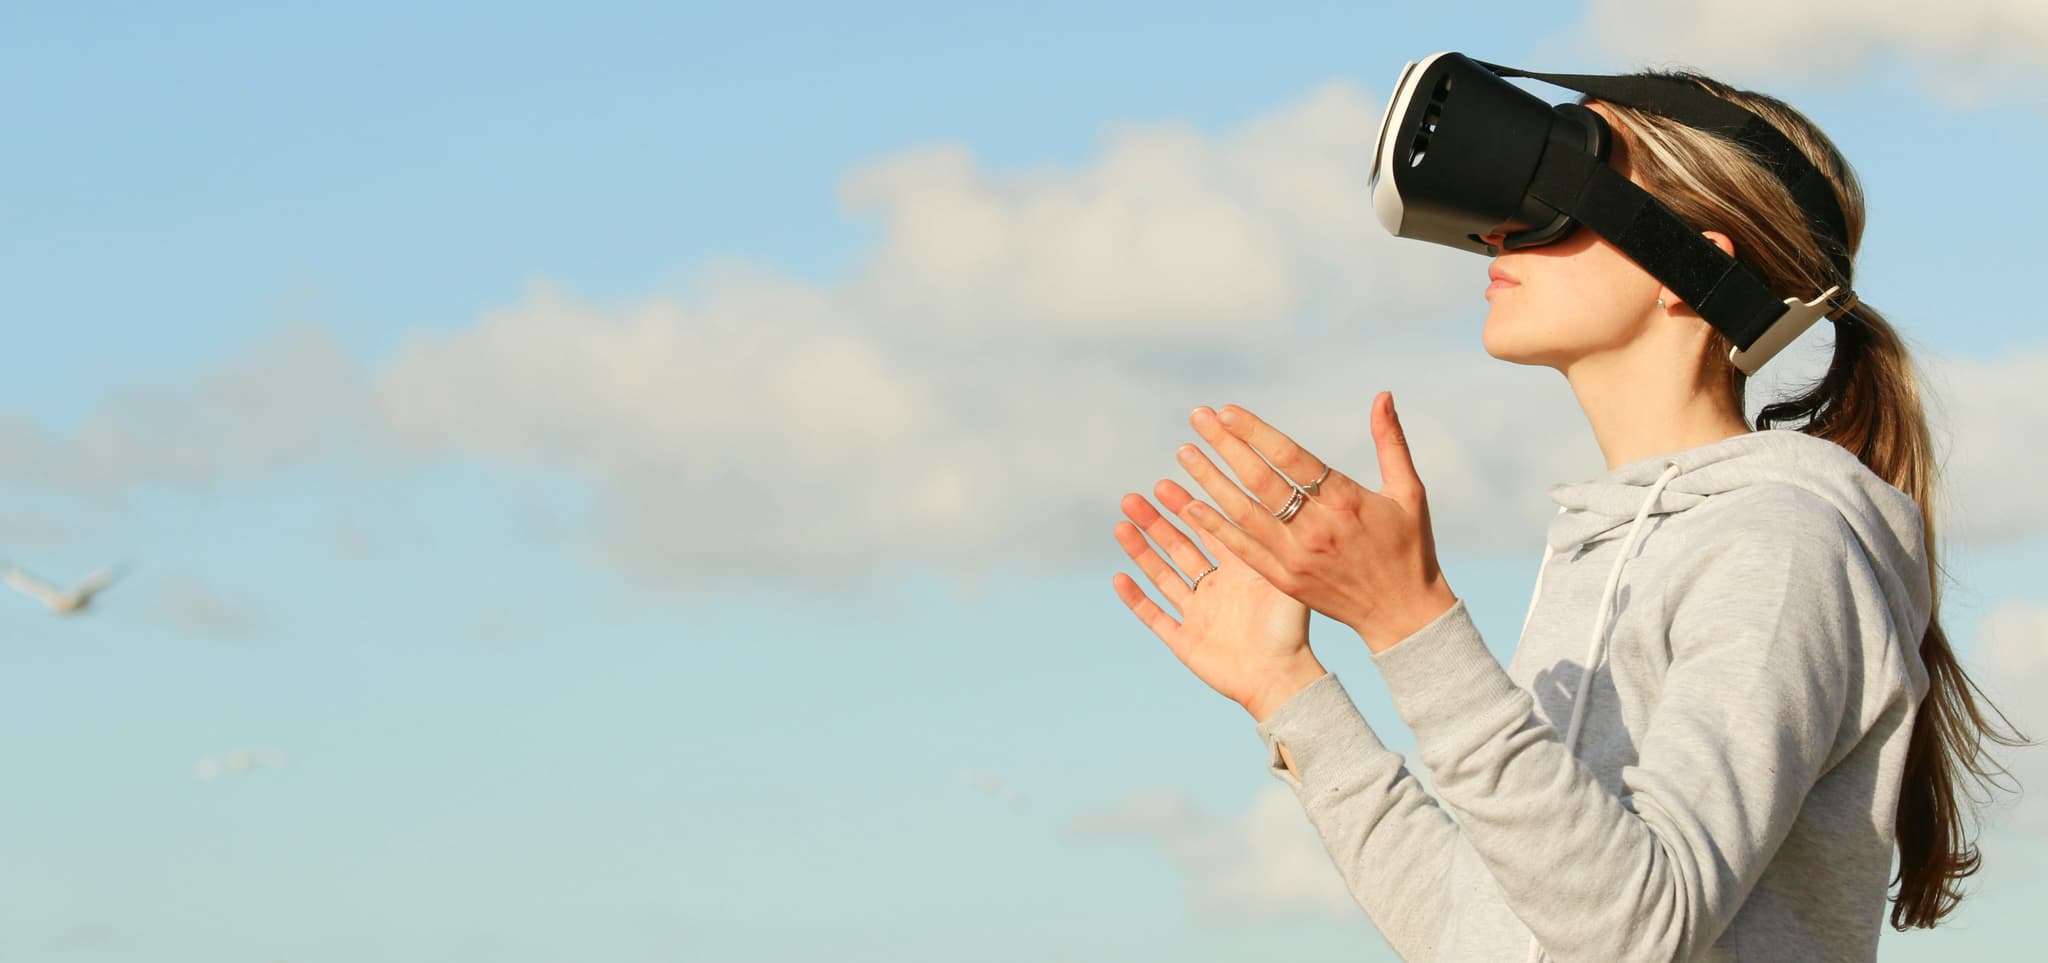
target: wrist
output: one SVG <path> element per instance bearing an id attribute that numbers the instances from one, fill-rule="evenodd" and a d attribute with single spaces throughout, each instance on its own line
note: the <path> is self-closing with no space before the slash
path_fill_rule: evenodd
<path id="1" fill-rule="evenodd" d="M 1373 655 L 1377 655 L 1393 647 L 1432 623 L 1457 604 L 1458 598 L 1445 582 L 1437 582 L 1431 588 L 1420 595 L 1416 604 L 1394 618 L 1380 620 L 1365 628 L 1351 626 Z"/>
<path id="2" fill-rule="evenodd" d="M 1328 672 L 1311 653 L 1272 677 L 1251 697 L 1240 704 L 1258 723 L 1263 723 L 1294 696 Z"/>

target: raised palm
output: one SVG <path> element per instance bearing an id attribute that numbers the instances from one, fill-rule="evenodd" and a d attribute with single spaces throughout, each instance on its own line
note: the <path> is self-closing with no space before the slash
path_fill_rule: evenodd
<path id="1" fill-rule="evenodd" d="M 1189 670 L 1218 693 L 1248 708 L 1277 681 L 1314 660 L 1308 644 L 1309 607 L 1281 592 L 1224 547 L 1202 534 L 1200 547 L 1141 496 L 1132 493 L 1123 499 L 1122 509 L 1131 522 L 1118 524 L 1115 534 L 1119 543 L 1180 615 L 1179 620 L 1155 603 L 1131 577 L 1121 572 L 1112 578 L 1116 593 Z M 1154 491 L 1162 504 L 1177 516 L 1193 498 L 1177 484 L 1162 480 Z M 1191 589 L 1187 579 L 1209 568 L 1213 557 L 1216 568 Z M 1163 558 L 1146 540 L 1147 535 L 1165 554 Z"/>

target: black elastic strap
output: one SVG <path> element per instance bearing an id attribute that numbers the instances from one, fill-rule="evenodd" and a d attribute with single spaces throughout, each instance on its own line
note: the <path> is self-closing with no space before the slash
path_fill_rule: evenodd
<path id="1" fill-rule="evenodd" d="M 1752 151 L 1787 189 L 1807 219 L 1809 231 L 1836 270 L 1836 281 L 1846 287 L 1851 282 L 1851 259 L 1848 251 L 1846 222 L 1830 182 L 1792 141 L 1765 118 L 1682 80 L 1659 77 L 1560 74 L 1538 73 L 1481 62 L 1482 66 L 1504 77 L 1522 77 L 1585 93 L 1592 97 L 1666 116 L 1691 126 L 1725 136 Z"/>
<path id="2" fill-rule="evenodd" d="M 1601 236 L 1667 286 L 1740 349 L 1748 349 L 1787 310 L 1784 302 L 1752 268 L 1729 255 L 1601 159 L 1578 151 L 1548 151 L 1538 164 L 1529 189 L 1532 196 L 1574 218 Z"/>

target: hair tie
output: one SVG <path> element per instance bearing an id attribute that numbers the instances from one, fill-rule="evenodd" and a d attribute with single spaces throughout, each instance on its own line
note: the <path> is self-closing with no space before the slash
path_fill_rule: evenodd
<path id="1" fill-rule="evenodd" d="M 1837 302 L 1825 316 L 1830 322 L 1841 323 L 1860 303 L 1860 297 L 1852 290 L 1844 292 L 1843 299 Z"/>

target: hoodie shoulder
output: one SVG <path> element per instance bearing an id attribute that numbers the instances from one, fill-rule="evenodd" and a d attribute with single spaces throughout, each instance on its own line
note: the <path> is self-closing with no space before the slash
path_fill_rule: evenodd
<path id="1" fill-rule="evenodd" d="M 1882 701 L 1893 686 L 1912 694 L 1926 691 L 1926 672 L 1917 651 L 1928 617 L 1926 576 L 1920 560 L 1901 554 L 1885 555 L 1859 528 L 1859 522 L 1826 495 L 1790 481 L 1762 481 L 1715 495 L 1694 510 L 1700 522 L 1711 522 L 1678 599 L 1679 610 L 1722 622 L 1730 611 L 1751 611 L 1759 617 L 1780 618 L 1799 610 L 1812 620 L 1812 631 L 1802 631 L 1816 652 L 1826 652 L 1864 667 L 1867 699 Z M 1715 601 L 1731 595 L 1749 599 L 1772 594 L 1791 607 L 1717 609 Z M 1850 638 L 1822 630 L 1821 625 L 1858 625 L 1875 636 Z"/>
<path id="2" fill-rule="evenodd" d="M 1764 481 L 1712 495 L 1699 509 L 1702 522 L 1711 519 L 1717 531 L 1750 547 L 1783 547 L 1790 543 L 1816 544 L 1837 553 L 1855 546 L 1856 536 L 1839 508 L 1826 497 L 1791 482 Z"/>
<path id="3" fill-rule="evenodd" d="M 1709 496 L 1708 503 L 1730 514 L 1728 521 L 1745 524 L 1764 524 L 1803 517 L 1842 519 L 1841 511 L 1830 500 L 1806 487 L 1789 481 L 1763 480 Z"/>

